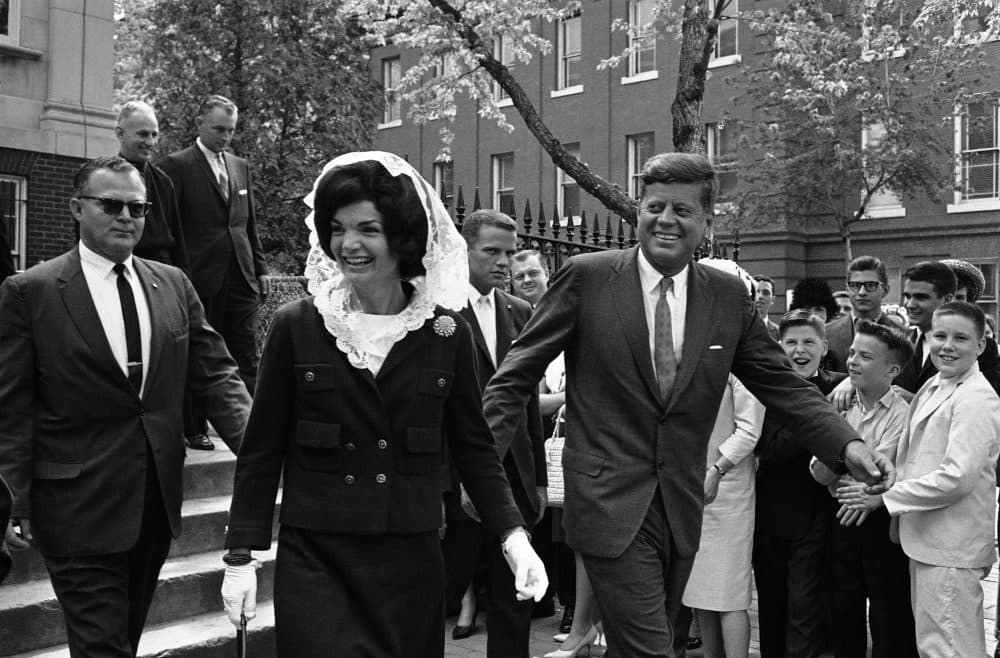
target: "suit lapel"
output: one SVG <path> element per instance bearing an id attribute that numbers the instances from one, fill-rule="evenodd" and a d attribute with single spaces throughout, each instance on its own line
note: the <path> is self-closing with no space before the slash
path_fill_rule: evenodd
<path id="1" fill-rule="evenodd" d="M 509 301 L 503 293 L 498 290 L 494 296 L 496 320 L 497 338 L 496 352 L 497 366 L 503 360 L 510 348 L 512 342 L 517 333 L 514 326 L 513 310 Z"/>
<path id="2" fill-rule="evenodd" d="M 421 338 L 422 334 L 421 330 L 415 331 L 408 331 L 402 339 L 393 344 L 382 365 L 379 369 L 377 376 L 372 377 L 370 370 L 364 368 L 364 372 L 372 383 L 382 380 L 388 373 L 398 365 L 406 361 L 419 347 L 423 342 Z M 429 323 L 434 320 L 428 320 Z"/>
<path id="3" fill-rule="evenodd" d="M 941 405 L 948 400 L 958 387 L 952 386 L 944 389 L 939 386 L 933 393 L 929 399 L 923 401 L 915 408 L 911 425 L 919 425 L 936 412 Z"/>
<path id="4" fill-rule="evenodd" d="M 150 334 L 149 361 L 143 387 L 143 399 L 147 397 L 153 389 L 153 385 L 163 359 L 163 353 L 167 343 L 171 327 L 182 327 L 183 319 L 176 313 L 177 305 L 170 303 L 166 296 L 165 288 L 159 278 L 148 264 L 137 258 L 133 258 L 134 268 L 145 295 L 149 313 L 151 333 Z"/>
<path id="5" fill-rule="evenodd" d="M 638 246 L 622 253 L 609 277 L 609 292 L 625 338 L 642 379 L 653 398 L 659 400 L 660 396 L 655 378 L 649 346 L 649 329 L 646 322 L 644 300 L 639 277 L 637 260 Z"/>
<path id="6" fill-rule="evenodd" d="M 471 327 L 476 347 L 479 351 L 485 363 L 492 363 L 492 359 L 484 338 L 483 334 L 475 313 L 468 304 L 459 313 L 467 320 Z"/>
<path id="7" fill-rule="evenodd" d="M 696 263 L 692 263 L 689 267 L 687 294 L 687 306 L 685 322 L 683 351 L 667 410 L 669 410 L 680 396 L 675 393 L 683 390 L 688 386 L 698 365 L 710 332 L 709 331 L 712 321 L 714 297 L 714 290 Z"/>

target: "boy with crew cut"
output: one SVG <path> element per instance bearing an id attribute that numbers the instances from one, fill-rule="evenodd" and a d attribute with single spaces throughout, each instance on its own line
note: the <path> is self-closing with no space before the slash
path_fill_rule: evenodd
<path id="1" fill-rule="evenodd" d="M 982 656 L 986 653 L 981 579 L 987 575 L 995 559 L 993 522 L 996 513 L 994 468 L 1000 449 L 1000 400 L 980 370 L 976 360 L 985 347 L 985 316 L 979 308 L 966 302 L 948 302 L 935 309 L 926 341 L 937 373 L 919 389 L 910 406 L 906 428 L 898 444 L 896 464 L 899 479 L 889 491 L 874 497 L 862 492 L 856 484 L 839 488 L 838 497 L 849 509 L 871 511 L 883 506 L 898 524 L 900 543 L 910 560 L 909 569 L 917 645 L 920 656 Z"/>
<path id="2" fill-rule="evenodd" d="M 908 560 L 898 543 L 890 539 L 890 516 L 886 510 L 860 511 L 841 506 L 831 530 L 830 545 L 830 579 L 834 653 L 837 658 L 864 656 L 867 648 L 866 599 L 872 639 L 872 658 L 917 656 L 909 585 Z M 845 417 L 870 447 L 895 462 L 898 443 L 905 428 L 909 405 L 892 387 L 892 381 L 912 357 L 912 347 L 906 336 L 893 328 L 863 320 L 856 326 L 853 340 L 847 351 L 846 367 L 854 389 L 854 397 Z M 815 480 L 828 488 L 835 498 L 837 487 L 855 483 L 848 475 L 840 478 L 814 458 L 809 466 Z"/>

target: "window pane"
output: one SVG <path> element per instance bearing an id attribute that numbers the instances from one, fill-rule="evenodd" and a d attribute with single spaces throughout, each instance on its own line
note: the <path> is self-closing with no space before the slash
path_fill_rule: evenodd
<path id="1" fill-rule="evenodd" d="M 992 103 L 975 103 L 969 105 L 968 115 L 965 122 L 966 128 L 966 149 L 971 149 L 993 148 L 997 146 L 995 138 L 996 134 L 995 120 L 996 116 L 996 105 Z"/>
<path id="2" fill-rule="evenodd" d="M 510 191 L 502 191 L 498 193 L 498 209 L 499 211 L 512 216 L 515 214 L 514 203 L 514 195 L 512 190 Z"/>
<path id="3" fill-rule="evenodd" d="M 563 186 L 563 193 L 562 216 L 565 217 L 569 216 L 580 217 L 580 193 L 579 186 L 575 184 L 567 184 Z M 571 181 L 573 179 L 566 179 Z"/>
<path id="4" fill-rule="evenodd" d="M 569 87 L 582 84 L 581 65 L 581 56 L 575 56 L 566 60 L 564 66 L 564 87 Z"/>
<path id="5" fill-rule="evenodd" d="M 0 0 L 0 35 L 6 36 L 10 36 L 10 0 Z"/>
<path id="6" fill-rule="evenodd" d="M 435 190 L 444 203 L 449 204 L 453 198 L 454 194 L 454 184 L 453 180 L 454 170 L 454 164 L 451 162 L 443 162 L 434 164 L 435 172 Z"/>
<path id="7" fill-rule="evenodd" d="M 986 151 L 988 152 L 969 153 L 964 156 L 963 173 L 963 199 L 991 198 L 997 196 L 997 175 L 998 151 Z"/>
<path id="8" fill-rule="evenodd" d="M 980 296 L 982 298 L 992 299 L 996 298 L 996 276 L 997 272 L 995 264 L 983 263 L 985 264 L 977 264 L 984 276 L 986 284 Z"/>
<path id="9" fill-rule="evenodd" d="M 738 176 L 736 170 L 724 170 L 716 172 L 719 183 L 719 199 L 724 200 L 732 197 L 736 190 L 738 182 Z"/>
<path id="10" fill-rule="evenodd" d="M 635 55 L 636 65 L 636 70 L 632 72 L 635 74 L 650 71 L 655 69 L 655 43 L 654 38 L 650 37 L 643 40 L 642 49 Z"/>
<path id="11" fill-rule="evenodd" d="M 717 57 L 729 56 L 737 54 L 737 46 L 736 42 L 737 34 L 737 23 L 733 20 L 725 20 L 720 23 L 718 38 L 717 51 Z"/>
<path id="12" fill-rule="evenodd" d="M 567 55 L 581 52 L 581 18 L 578 16 L 563 21 L 564 51 Z"/>

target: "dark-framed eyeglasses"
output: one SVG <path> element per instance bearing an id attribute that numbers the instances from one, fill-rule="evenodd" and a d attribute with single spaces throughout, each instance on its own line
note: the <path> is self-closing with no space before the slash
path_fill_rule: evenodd
<path id="1" fill-rule="evenodd" d="M 116 216 L 120 215 L 123 207 L 127 207 L 130 215 L 133 219 L 137 219 L 147 216 L 152 204 L 149 202 L 139 201 L 127 202 L 117 199 L 82 195 L 75 198 L 93 200 L 98 202 L 102 212 L 109 215 Z"/>
<path id="2" fill-rule="evenodd" d="M 862 282 L 854 281 L 848 281 L 846 285 L 851 291 L 858 292 L 863 287 L 865 291 L 871 293 L 876 291 L 883 283 L 876 281 L 866 281 Z"/>

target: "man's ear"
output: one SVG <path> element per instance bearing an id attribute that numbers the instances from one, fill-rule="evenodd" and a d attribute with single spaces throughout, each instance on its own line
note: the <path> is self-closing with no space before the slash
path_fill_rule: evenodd
<path id="1" fill-rule="evenodd" d="M 891 375 L 894 378 L 901 372 L 902 368 L 899 364 L 893 363 L 888 367 L 887 373 Z"/>
<path id="2" fill-rule="evenodd" d="M 79 219 L 80 215 L 82 212 L 82 208 L 81 203 L 79 199 L 74 197 L 69 200 L 69 207 L 71 214 L 77 222 Z"/>

